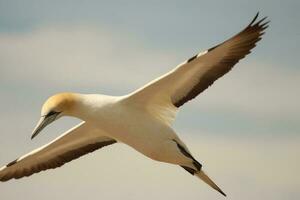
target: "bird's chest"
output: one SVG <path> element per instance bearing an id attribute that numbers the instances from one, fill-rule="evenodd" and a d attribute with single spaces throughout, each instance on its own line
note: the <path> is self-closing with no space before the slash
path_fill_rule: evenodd
<path id="1" fill-rule="evenodd" d="M 126 109 L 114 109 L 102 116 L 98 123 L 98 126 L 106 131 L 110 136 L 118 141 L 126 144 L 141 152 L 152 154 L 154 150 L 158 150 L 160 145 L 165 141 L 168 136 L 166 127 L 160 123 L 154 118 L 149 115 L 149 114 L 134 110 Z"/>

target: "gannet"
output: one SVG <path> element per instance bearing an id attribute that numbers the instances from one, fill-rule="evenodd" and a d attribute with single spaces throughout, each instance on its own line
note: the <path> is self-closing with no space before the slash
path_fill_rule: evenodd
<path id="1" fill-rule="evenodd" d="M 11 162 L 0 169 L 0 181 L 7 181 L 14 178 L 18 179 L 45 170 L 59 167 L 72 160 L 101 148 L 118 142 L 125 143 L 151 159 L 180 166 L 190 174 L 194 175 L 225 196 L 224 192 L 209 178 L 203 170 L 203 166 L 195 158 L 171 126 L 175 118 L 177 110 L 183 105 L 197 96 L 230 70 L 238 61 L 246 56 L 254 48 L 268 26 L 268 22 L 265 17 L 257 21 L 258 12 L 249 25 L 236 35 L 222 43 L 192 57 L 164 75 L 154 80 L 137 90 L 127 95 L 121 96 L 111 96 L 95 94 L 61 93 L 50 97 L 44 104 L 41 111 L 41 118 L 32 134 L 32 139 L 38 135 L 46 126 L 64 116 L 69 116 L 81 119 L 83 121 L 51 142 Z"/>

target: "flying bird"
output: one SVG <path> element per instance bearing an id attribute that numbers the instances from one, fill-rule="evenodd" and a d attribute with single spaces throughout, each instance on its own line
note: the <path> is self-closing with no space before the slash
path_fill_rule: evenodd
<path id="1" fill-rule="evenodd" d="M 120 142 L 128 145 L 151 159 L 172 164 L 178 165 L 191 174 L 199 178 L 226 197 L 225 193 L 204 173 L 202 164 L 197 161 L 183 141 L 179 137 L 171 125 L 176 116 L 178 109 L 204 91 L 218 79 L 231 70 L 236 63 L 250 53 L 262 36 L 269 23 L 265 18 L 258 20 L 258 12 L 254 19 L 245 29 L 226 41 L 190 58 L 169 72 L 131 93 L 123 96 L 111 96 L 95 94 L 61 93 L 50 97 L 44 104 L 41 111 L 41 118 L 32 134 L 32 138 L 36 137 L 46 126 L 64 116 L 69 116 L 81 119 L 83 121 L 51 142 L 19 158 L 0 168 L 0 181 L 7 181 L 14 178 L 18 179 L 45 170 L 59 167 L 73 160 L 103 147 Z"/>

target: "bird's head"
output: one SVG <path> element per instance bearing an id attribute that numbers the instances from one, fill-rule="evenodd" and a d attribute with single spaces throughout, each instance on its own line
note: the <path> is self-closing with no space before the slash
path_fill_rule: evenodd
<path id="1" fill-rule="evenodd" d="M 63 116 L 71 116 L 73 113 L 75 105 L 76 107 L 76 102 L 78 102 L 78 95 L 73 93 L 61 93 L 50 97 L 44 104 L 41 111 L 41 117 L 39 121 L 32 134 L 31 139 L 32 139 L 38 135 L 46 126 Z"/>

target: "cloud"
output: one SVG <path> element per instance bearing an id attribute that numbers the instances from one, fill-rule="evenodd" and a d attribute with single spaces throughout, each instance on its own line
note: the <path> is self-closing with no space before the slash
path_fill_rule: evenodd
<path id="1" fill-rule="evenodd" d="M 91 198 L 100 194 L 104 198 L 117 199 L 121 198 L 130 199 L 181 199 L 185 197 L 189 199 L 223 199 L 221 195 L 210 188 L 201 181 L 184 171 L 180 167 L 150 160 L 124 144 L 117 144 L 107 147 L 65 165 L 59 169 L 46 171 L 31 177 L 9 182 L 1 185 L 1 197 L 8 199 L 17 194 L 13 191 L 17 190 L 19 195 L 24 194 L 34 188 L 39 188 L 39 192 L 29 195 L 34 199 L 39 199 L 45 194 L 41 191 L 47 191 L 47 199 L 53 199 L 55 195 L 59 196 L 69 193 L 71 199 Z M 244 200 L 257 199 L 283 199 L 286 195 L 292 200 L 299 198 L 298 188 L 300 183 L 297 174 L 300 164 L 299 159 L 295 159 L 299 154 L 299 136 L 290 141 L 284 137 L 272 138 L 267 138 L 263 136 L 257 136 L 249 138 L 235 137 L 200 135 L 193 134 L 193 136 L 185 136 L 184 140 L 195 157 L 203 164 L 203 168 L 212 179 L 217 182 L 228 195 L 230 199 L 241 199 L 241 194 Z"/>
<path id="2" fill-rule="evenodd" d="M 3 137 L 8 139 L 0 141 L 4 149 L 10 149 L 12 143 L 17 144 L 13 151 L 2 153 L 1 163 L 5 163 L 15 156 L 33 147 L 28 138 L 36 119 L 37 112 L 29 100 L 41 104 L 40 99 L 34 99 L 43 92 L 48 93 L 59 88 L 63 90 L 74 89 L 88 91 L 96 88 L 121 92 L 128 92 L 142 85 L 169 70 L 178 63 L 189 56 L 185 52 L 162 50 L 158 48 L 149 47 L 137 38 L 133 38 L 129 33 L 118 33 L 89 26 L 63 27 L 56 26 L 38 29 L 32 32 L 13 34 L 0 33 L 0 78 L 3 97 L 1 110 L 5 110 L 5 114 L 1 115 Z M 190 176 L 178 167 L 151 161 L 125 145 L 118 145 L 73 162 L 57 170 L 48 172 L 15 182 L 10 182 L 1 188 L 1 195 L 8 198 L 14 195 L 25 194 L 35 186 L 41 191 L 46 191 L 50 200 L 68 192 L 75 199 L 97 196 L 101 187 L 101 197 L 113 198 L 148 199 L 162 198 L 175 199 L 223 198 L 196 179 Z M 182 136 L 195 156 L 203 163 L 206 171 L 228 194 L 232 199 L 239 199 L 241 194 L 246 199 L 258 199 L 262 196 L 266 199 L 281 199 L 287 196 L 296 199 L 299 183 L 296 174 L 300 164 L 296 158 L 299 154 L 299 138 L 285 137 L 269 138 L 268 134 L 245 136 L 242 132 L 240 137 L 216 136 L 212 133 L 203 132 L 198 136 L 198 131 L 193 130 L 191 134 Z M 252 61 L 244 60 L 231 72 L 219 80 L 196 100 L 189 103 L 188 109 L 200 109 L 207 112 L 237 112 L 263 119 L 290 119 L 297 120 L 299 92 L 299 70 L 264 63 L 260 60 Z M 50 141 L 54 135 L 46 135 L 34 147 Z M 31 194 L 32 199 L 40 199 L 44 192 Z M 27 92 L 40 85 L 33 98 Z M 47 131 L 60 133 L 59 127 L 54 126 Z M 21 122 L 15 127 L 11 124 L 16 121 Z M 26 110 L 20 110 L 25 104 Z M 118 192 L 111 192 L 118 188 Z M 76 182 L 73 178 L 76 173 Z M 84 187 L 84 197 L 82 191 Z"/>
<path id="3" fill-rule="evenodd" d="M 70 88 L 84 88 L 89 92 L 88 88 L 97 88 L 100 93 L 102 88 L 106 91 L 114 90 L 125 93 L 129 92 L 172 69 L 178 63 L 186 58 L 181 52 L 172 50 L 162 50 L 158 48 L 150 48 L 137 38 L 133 38 L 128 32 L 120 33 L 91 26 L 56 26 L 37 29 L 33 31 L 13 34 L 0 33 L 0 60 L 1 69 L 0 74 L 2 85 L 11 85 L 15 84 L 26 85 L 30 88 L 38 84 L 45 88 L 61 88 L 66 91 Z M 210 112 L 216 111 L 233 112 L 238 112 L 261 118 L 295 118 L 300 111 L 298 104 L 300 93 L 297 87 L 300 85 L 300 70 L 290 68 L 286 66 L 275 66 L 270 63 L 246 58 L 229 73 L 219 80 L 199 97 L 197 101 L 193 101 L 192 106 Z"/>
<path id="4" fill-rule="evenodd" d="M 240 63 L 230 72 L 219 80 L 215 82 L 213 86 L 202 95 L 199 105 L 205 109 L 226 110 L 238 111 L 251 114 L 262 119 L 265 117 L 276 117 L 280 118 L 289 117 L 296 117 L 300 111 L 298 104 L 300 97 L 300 91 L 297 89 L 300 84 L 300 70 L 296 70 L 289 68 L 286 66 L 275 66 L 268 63 L 263 63 L 263 61 L 247 62 L 247 58 Z"/>
<path id="5" fill-rule="evenodd" d="M 63 86 L 73 84 L 86 87 L 98 85 L 108 87 L 122 87 L 138 83 L 145 82 L 144 78 L 144 74 L 152 74 L 163 71 L 156 65 L 162 65 L 168 61 L 170 57 L 161 51 L 151 50 L 141 44 L 129 35 L 111 32 L 92 27 L 76 27 L 67 28 L 59 27 L 54 27 L 42 29 L 38 29 L 32 32 L 12 35 L 0 34 L 1 47 L 0 48 L 2 81 L 13 82 L 30 82 L 31 84 L 42 83 Z"/>

